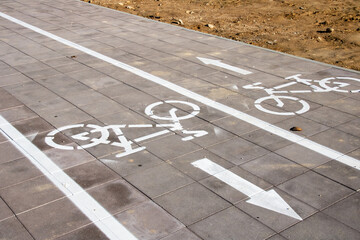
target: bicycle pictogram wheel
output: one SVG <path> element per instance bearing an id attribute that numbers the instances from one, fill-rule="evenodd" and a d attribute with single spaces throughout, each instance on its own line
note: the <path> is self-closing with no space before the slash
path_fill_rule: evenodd
<path id="1" fill-rule="evenodd" d="M 351 93 L 360 92 L 360 79 L 348 77 L 331 77 L 329 78 L 325 78 L 321 80 L 319 80 L 319 85 L 327 91 L 333 91 L 346 93 L 353 92 Z M 344 82 L 345 80 L 348 81 L 348 80 L 358 82 L 357 85 L 352 85 L 346 82 Z"/>
<path id="2" fill-rule="evenodd" d="M 109 132 L 106 128 L 93 124 L 77 124 L 75 125 L 70 125 L 66 126 L 56 129 L 49 133 L 47 135 L 45 138 L 45 142 L 50 146 L 60 149 L 65 150 L 84 149 L 93 147 L 100 144 L 107 144 L 110 142 L 107 140 L 109 137 Z M 88 128 L 92 130 L 88 131 L 87 131 L 76 134 L 71 136 L 71 138 L 72 138 L 79 141 L 80 142 L 85 142 L 85 144 L 82 144 L 76 147 L 71 146 L 63 145 L 56 143 L 55 138 L 58 133 L 76 129 L 78 128 L 82 128 L 80 129 Z M 96 138 L 91 138 L 87 135 L 93 134 L 91 133 L 100 133 L 100 137 Z"/>
<path id="3" fill-rule="evenodd" d="M 296 97 L 286 96 L 268 96 L 257 99 L 255 102 L 255 107 L 264 112 L 277 115 L 292 115 L 301 114 L 307 112 L 310 108 L 309 104 L 305 101 L 297 98 Z M 267 109 L 261 105 L 266 101 L 271 100 L 278 103 L 279 101 L 281 102 L 280 98 L 281 99 L 284 99 L 292 101 L 294 101 L 302 106 L 301 109 L 293 112 L 289 112 L 277 111 Z M 278 107 L 283 107 L 284 104 L 282 102 L 282 105 L 277 104 Z"/>

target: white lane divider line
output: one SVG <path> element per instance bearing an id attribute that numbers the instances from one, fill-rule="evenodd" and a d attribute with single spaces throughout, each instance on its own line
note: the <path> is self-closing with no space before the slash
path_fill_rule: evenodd
<path id="1" fill-rule="evenodd" d="M 356 169 L 360 171 L 360 161 L 354 158 L 302 137 L 264 121 L 240 111 L 217 102 L 184 88 L 170 82 L 161 78 L 119 61 L 82 46 L 60 37 L 24 22 L 1 12 L 0 11 L 0 16 L 6 19 L 45 36 L 97 58 L 143 78 L 158 84 L 182 95 L 218 110 L 255 126 L 263 130 L 293 142 L 300 144 L 304 147 Z"/>
<path id="2" fill-rule="evenodd" d="M 78 209 L 89 218 L 89 220 L 95 224 L 109 239 L 124 240 L 136 240 L 138 239 L 121 224 L 105 209 L 79 185 L 70 177 L 65 173 L 48 157 L 24 136 L 4 118 L 0 114 L 0 132 L 21 152 L 60 190 L 76 205 Z"/>
<path id="3" fill-rule="evenodd" d="M 251 198 L 245 202 L 285 215 L 299 220 L 303 220 L 282 198 L 275 190 L 266 191 L 246 180 L 226 169 L 206 158 L 199 160 L 192 163 L 192 165 L 204 171 L 229 185 L 239 191 Z"/>

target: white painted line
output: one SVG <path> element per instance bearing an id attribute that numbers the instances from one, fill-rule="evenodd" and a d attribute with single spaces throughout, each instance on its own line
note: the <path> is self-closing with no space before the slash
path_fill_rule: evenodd
<path id="1" fill-rule="evenodd" d="M 146 128 L 153 127 L 153 125 L 151 124 L 131 124 L 127 126 L 130 128 Z"/>
<path id="2" fill-rule="evenodd" d="M 290 82 L 274 87 L 274 89 L 279 89 L 290 86 L 298 83 L 296 82 Z"/>
<path id="3" fill-rule="evenodd" d="M 206 58 L 197 57 L 200 61 L 207 65 L 212 65 L 226 69 L 243 75 L 247 75 L 252 73 L 252 72 L 236 67 L 232 66 L 228 64 L 223 63 L 219 60 L 210 59 Z"/>
<path id="4" fill-rule="evenodd" d="M 271 124 L 240 111 L 217 102 L 196 93 L 158 77 L 109 57 L 62 38 L 31 25 L 0 12 L 0 16 L 13 22 L 39 33 L 52 39 L 102 60 L 145 79 L 151 81 L 189 98 L 199 102 L 237 118 L 273 134 L 293 142 L 297 143 L 305 139 L 305 138 L 275 126 Z M 311 150 L 347 165 L 360 171 L 360 161 L 356 159 L 334 150 L 328 151 L 329 148 L 309 140 L 305 140 L 301 145 Z"/>
<path id="5" fill-rule="evenodd" d="M 71 178 L 66 174 L 48 157 L 25 137 L 5 119 L 0 115 L 0 132 L 21 152 L 60 190 L 81 210 L 83 214 L 84 214 L 110 239 L 137 240 L 137 238 L 133 235 L 121 224 L 105 209 L 80 186 Z"/>
<path id="6" fill-rule="evenodd" d="M 290 91 L 290 93 L 310 93 L 313 91 L 309 90 L 294 90 Z"/>
<path id="7" fill-rule="evenodd" d="M 266 191 L 226 169 L 206 158 L 200 160 L 193 162 L 192 165 L 204 171 L 222 181 L 239 191 L 246 195 L 250 198 L 247 202 L 269 210 L 283 214 L 299 220 L 303 220 L 277 193 L 273 190 Z"/>
<path id="8" fill-rule="evenodd" d="M 159 136 L 166 134 L 170 132 L 169 130 L 165 130 L 161 131 L 151 134 L 141 137 L 134 139 L 135 142 L 139 142 L 144 141 L 148 139 L 149 139 Z"/>

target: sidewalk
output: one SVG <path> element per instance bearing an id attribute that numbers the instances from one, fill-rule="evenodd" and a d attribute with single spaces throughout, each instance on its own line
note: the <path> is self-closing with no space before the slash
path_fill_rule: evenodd
<path id="1" fill-rule="evenodd" d="M 279 53 L 153 21 L 74 0 L 33 0 L 2 0 L 0 4 L 0 238 L 7 239 L 214 239 L 360 239 L 360 97 L 360 73 Z M 302 131 L 290 131 L 294 126 Z"/>

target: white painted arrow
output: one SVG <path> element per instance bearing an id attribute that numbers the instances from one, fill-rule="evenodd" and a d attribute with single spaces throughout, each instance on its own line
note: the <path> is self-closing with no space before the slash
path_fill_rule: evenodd
<path id="1" fill-rule="evenodd" d="M 251 198 L 245 202 L 247 202 L 266 209 L 277 212 L 281 214 L 286 215 L 299 220 L 303 220 L 281 197 L 276 191 L 272 190 L 266 191 L 246 180 L 233 173 L 208 159 L 204 158 L 205 159 L 198 160 L 192 163 L 192 165 L 204 171 L 222 181 L 226 183 L 237 190 Z"/>
<path id="2" fill-rule="evenodd" d="M 197 58 L 205 64 L 208 65 L 212 65 L 226 69 L 231 71 L 236 72 L 243 75 L 247 75 L 252 73 L 252 72 L 236 67 L 232 66 L 228 64 L 222 63 L 221 60 L 217 60 L 205 58 L 197 57 Z"/>

